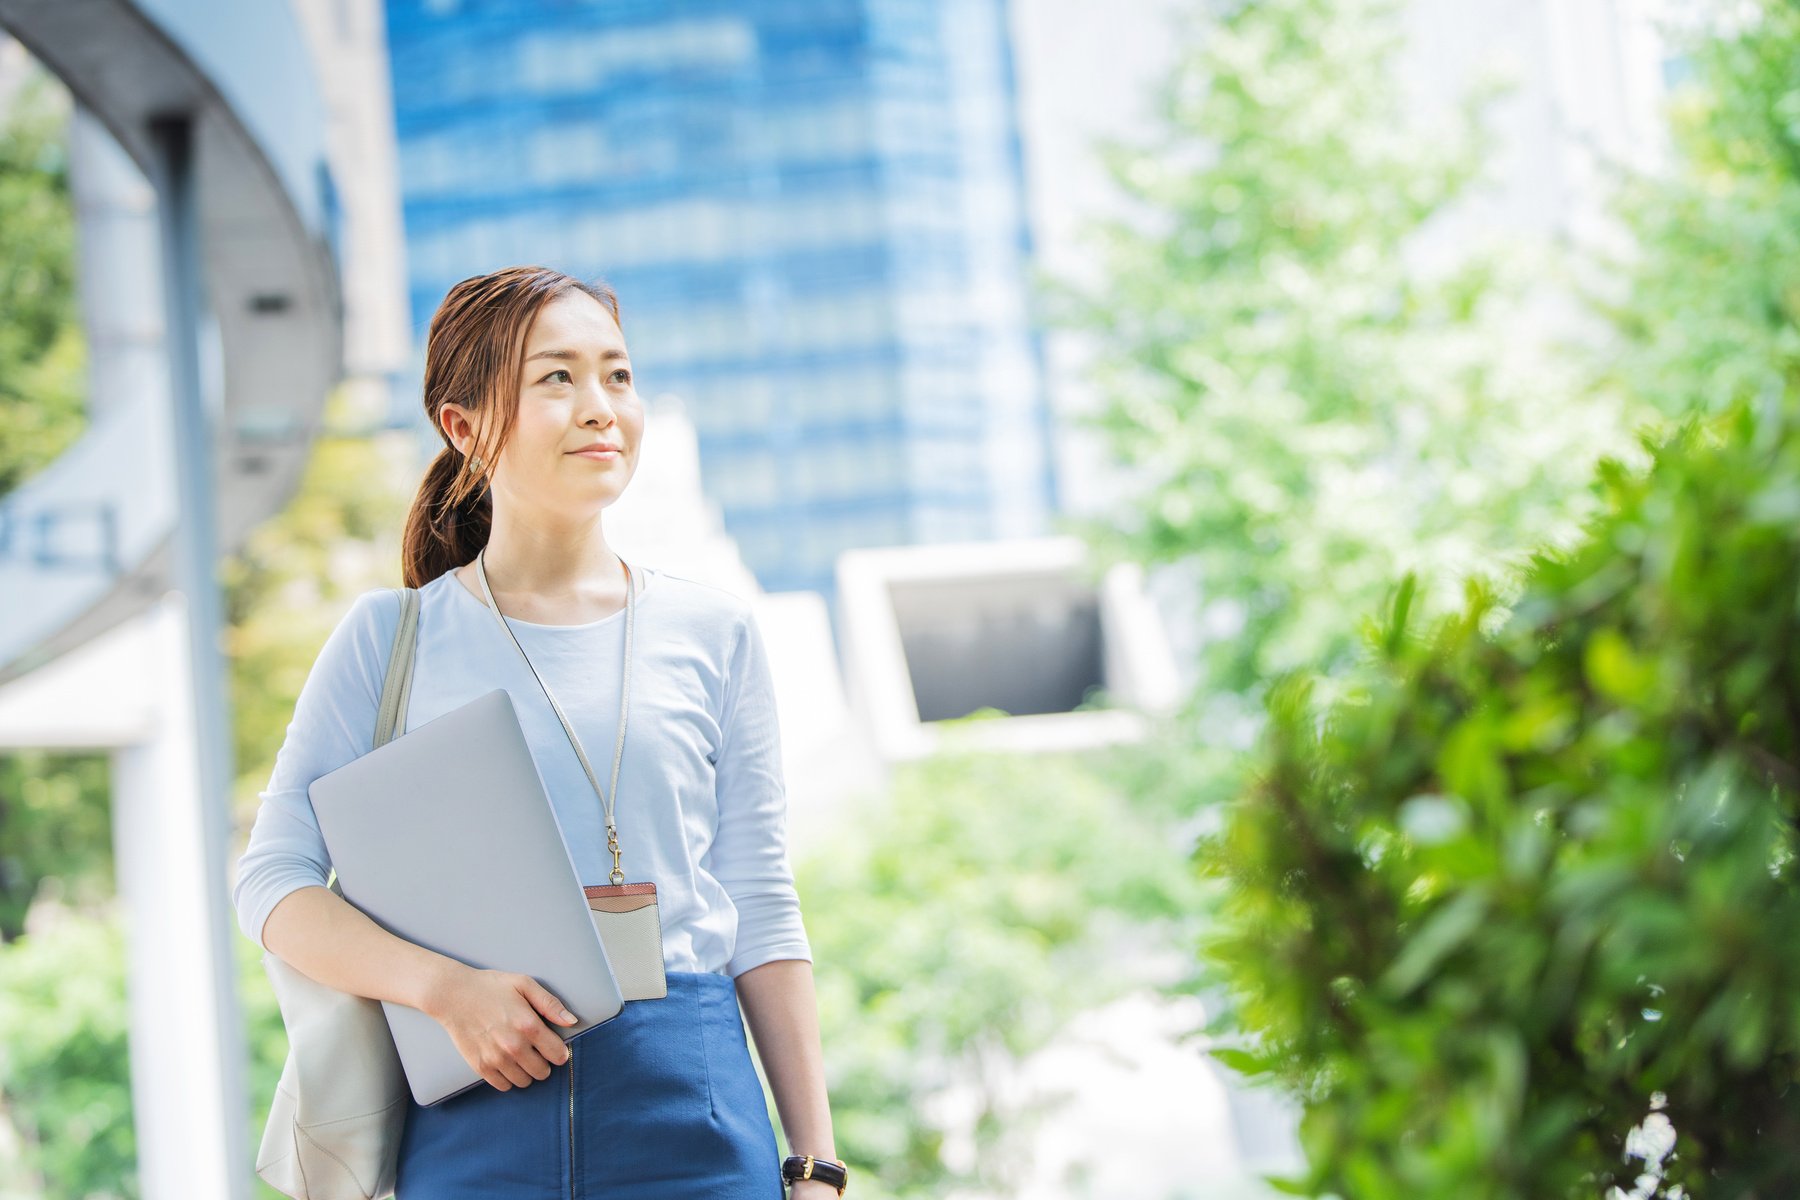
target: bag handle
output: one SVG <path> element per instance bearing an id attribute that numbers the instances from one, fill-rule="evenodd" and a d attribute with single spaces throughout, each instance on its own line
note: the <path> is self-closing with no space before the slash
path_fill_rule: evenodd
<path id="1" fill-rule="evenodd" d="M 401 612 L 386 671 L 373 742 L 373 746 L 378 747 L 389 741 L 405 728 L 405 718 L 409 705 L 414 653 L 416 642 L 419 608 L 419 594 L 417 588 L 406 587 L 398 589 L 401 599 Z"/>
<path id="2" fill-rule="evenodd" d="M 401 613 L 390 652 L 378 712 L 372 748 L 381 746 L 396 736 L 396 731 L 403 729 L 410 696 L 412 669 L 418 624 L 419 602 L 418 588 L 390 589 L 401 594 Z M 341 885 L 333 866 L 328 875 L 327 887 L 342 896 Z"/>

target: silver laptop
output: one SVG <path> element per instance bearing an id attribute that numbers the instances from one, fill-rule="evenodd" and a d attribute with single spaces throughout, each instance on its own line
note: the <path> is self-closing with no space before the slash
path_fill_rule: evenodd
<path id="1" fill-rule="evenodd" d="M 477 967 L 519 972 L 535 977 L 580 1019 L 570 1026 L 544 1022 L 566 1040 L 619 1014 L 624 1002 L 591 914 L 581 882 L 507 690 L 501 687 L 376 747 L 369 753 L 313 781 L 308 792 L 345 899 L 397 936 Z M 484 1083 L 436 1019 L 408 1005 L 382 1001 L 411 1091 L 420 1105 L 433 1104 Z"/>

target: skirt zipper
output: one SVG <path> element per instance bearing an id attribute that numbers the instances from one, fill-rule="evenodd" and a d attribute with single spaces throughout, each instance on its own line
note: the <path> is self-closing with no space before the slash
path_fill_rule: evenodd
<path id="1" fill-rule="evenodd" d="M 575 1142 L 575 1126 L 574 1113 L 575 1097 L 574 1074 L 574 1060 L 573 1047 L 569 1046 L 569 1171 L 569 1190 L 570 1200 L 575 1200 L 575 1171 L 574 1164 Z"/>

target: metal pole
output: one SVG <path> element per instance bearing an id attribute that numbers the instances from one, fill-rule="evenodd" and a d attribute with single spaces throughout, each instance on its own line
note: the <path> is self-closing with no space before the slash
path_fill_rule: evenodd
<path id="1" fill-rule="evenodd" d="M 195 186 L 195 120 L 190 113 L 153 117 L 148 125 L 157 156 L 154 184 L 158 200 L 164 300 L 179 509 L 173 545 L 174 583 L 185 599 L 197 792 L 186 805 L 171 802 L 168 813 L 193 819 L 178 835 L 196 838 L 203 868 L 198 879 L 169 881 L 171 887 L 192 888 L 197 903 L 187 911 L 205 927 L 189 930 L 196 963 L 207 964 L 209 979 L 167 980 L 162 988 L 184 989 L 211 1009 L 210 1044 L 189 1046 L 189 1077 L 176 1087 L 208 1117 L 216 1119 L 223 1163 L 190 1163 L 185 1198 L 207 1193 L 249 1200 L 252 1186 L 243 1020 L 236 989 L 236 933 L 228 895 L 231 763 L 225 658 L 219 646 L 223 610 L 217 583 L 215 470 L 217 443 L 202 392 L 199 335 L 203 298 Z M 174 1200 L 174 1196 L 152 1196 L 146 1187 L 144 1200 Z M 210 1186 L 222 1168 L 222 1192 Z"/>

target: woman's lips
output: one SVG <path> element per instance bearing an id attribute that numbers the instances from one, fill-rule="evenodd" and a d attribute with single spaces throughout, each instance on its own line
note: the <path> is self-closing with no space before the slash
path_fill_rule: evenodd
<path id="1" fill-rule="evenodd" d="M 619 457 L 620 452 L 616 450 L 602 450 L 589 449 L 569 453 L 582 457 L 602 461 L 615 459 Z"/>

